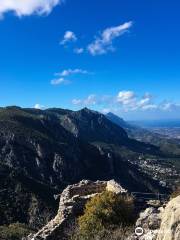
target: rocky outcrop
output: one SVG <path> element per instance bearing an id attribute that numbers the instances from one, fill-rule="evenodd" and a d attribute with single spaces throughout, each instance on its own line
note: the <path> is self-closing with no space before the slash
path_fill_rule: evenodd
<path id="1" fill-rule="evenodd" d="M 180 238 L 180 196 L 178 196 L 170 201 L 167 205 L 162 215 L 162 220 L 160 228 L 158 235 L 157 240 L 170 240 L 168 239 L 175 240 L 179 240 Z"/>
<path id="2" fill-rule="evenodd" d="M 37 233 L 28 237 L 27 240 L 54 240 L 54 239 L 58 240 L 67 239 L 67 234 L 69 226 L 71 226 L 74 221 L 79 215 L 83 213 L 84 207 L 87 201 L 97 194 L 98 194 L 106 190 L 113 192 L 117 194 L 123 194 L 128 192 L 124 189 L 117 183 L 113 180 L 109 181 L 98 181 L 94 182 L 86 180 L 84 180 L 77 184 L 70 185 L 64 190 L 60 196 L 60 200 L 59 209 L 57 214 L 55 218 L 51 221 Z"/>
<path id="3" fill-rule="evenodd" d="M 139 240 L 156 240 L 158 232 L 160 227 L 161 221 L 161 216 L 163 209 L 164 208 L 149 207 L 143 212 L 141 212 L 139 217 L 136 223 L 136 228 L 140 228 L 144 230 L 143 231 L 142 235 L 139 235 Z M 130 239 L 130 240 L 134 240 L 137 239 L 137 234 L 134 234 Z"/>
<path id="4" fill-rule="evenodd" d="M 163 207 L 153 207 L 147 208 L 144 212 L 140 213 L 139 219 L 137 220 L 136 224 L 136 228 L 139 227 L 143 229 L 143 233 L 138 238 L 140 240 L 179 240 L 180 238 L 180 196 L 177 197 L 169 201 L 167 205 Z M 138 234 L 134 234 L 127 240 L 133 240 L 137 239 L 137 235 Z"/>

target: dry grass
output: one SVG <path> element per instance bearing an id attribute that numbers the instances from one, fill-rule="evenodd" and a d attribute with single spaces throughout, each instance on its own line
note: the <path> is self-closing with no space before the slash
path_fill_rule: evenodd
<path id="1" fill-rule="evenodd" d="M 171 195 L 170 197 L 171 199 L 174 198 L 178 196 L 180 196 L 180 187 L 178 187 Z"/>

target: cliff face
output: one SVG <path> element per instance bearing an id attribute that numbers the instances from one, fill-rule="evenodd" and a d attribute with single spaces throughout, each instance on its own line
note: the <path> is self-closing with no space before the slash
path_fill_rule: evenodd
<path id="1" fill-rule="evenodd" d="M 27 177 L 20 172 L 0 165 L 0 225 L 8 224 L 13 223 L 19 222 L 27 224 L 32 228 L 38 228 L 43 226 L 45 222 L 49 221 L 53 217 L 56 212 L 57 204 L 53 198 L 53 189 L 46 185 L 42 183 L 38 182 L 31 178 Z"/>
<path id="2" fill-rule="evenodd" d="M 161 219 L 162 219 L 159 232 L 158 235 L 157 240 L 170 240 L 168 239 L 175 240 L 179 240 L 180 238 L 180 196 L 178 196 L 170 201 L 167 205 L 164 211 L 163 211 Z"/>

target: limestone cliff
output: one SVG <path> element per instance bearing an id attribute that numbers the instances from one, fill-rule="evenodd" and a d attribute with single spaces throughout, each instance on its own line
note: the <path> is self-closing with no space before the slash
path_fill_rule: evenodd
<path id="1" fill-rule="evenodd" d="M 178 196 L 170 201 L 167 205 L 163 213 L 162 214 L 162 220 L 160 228 L 158 235 L 157 240 L 170 240 L 168 239 L 175 240 L 179 240 L 180 238 L 180 196 Z"/>

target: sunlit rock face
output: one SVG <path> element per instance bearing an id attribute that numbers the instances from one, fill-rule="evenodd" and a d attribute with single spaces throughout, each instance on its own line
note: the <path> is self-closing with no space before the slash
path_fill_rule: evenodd
<path id="1" fill-rule="evenodd" d="M 178 196 L 170 201 L 167 205 L 162 215 L 162 220 L 160 228 L 158 235 L 157 240 L 179 240 L 180 238 L 180 196 Z"/>
<path id="2" fill-rule="evenodd" d="M 138 219 L 136 223 L 136 227 L 140 227 L 144 230 L 142 235 L 138 237 L 139 240 L 179 240 L 180 238 L 180 196 L 177 197 L 169 201 L 166 206 L 158 207 L 151 207 L 147 208 L 144 212 L 141 212 Z M 128 240 L 133 240 L 137 239 L 137 234 L 133 234 Z"/>

